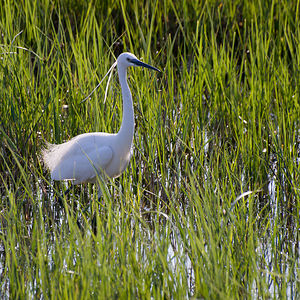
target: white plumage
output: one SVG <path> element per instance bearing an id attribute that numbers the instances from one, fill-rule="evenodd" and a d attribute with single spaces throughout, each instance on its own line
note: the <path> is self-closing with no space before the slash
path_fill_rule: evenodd
<path id="1" fill-rule="evenodd" d="M 97 180 L 97 176 L 103 173 L 112 178 L 119 176 L 124 171 L 130 160 L 134 131 L 134 115 L 132 97 L 127 81 L 127 68 L 131 66 L 140 66 L 159 71 L 159 70 L 138 60 L 132 53 L 122 53 L 117 60 L 117 66 L 123 99 L 123 111 L 122 124 L 118 133 L 112 134 L 100 132 L 86 133 L 76 136 L 69 141 L 62 144 L 50 144 L 42 151 L 44 163 L 50 170 L 52 180 L 71 180 L 73 184 L 78 184 L 88 182 L 95 183 Z"/>

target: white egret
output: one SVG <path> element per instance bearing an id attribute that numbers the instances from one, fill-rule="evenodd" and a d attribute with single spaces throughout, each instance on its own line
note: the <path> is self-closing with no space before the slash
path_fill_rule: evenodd
<path id="1" fill-rule="evenodd" d="M 122 92 L 123 102 L 123 110 L 122 123 L 118 133 L 93 132 L 81 134 L 64 143 L 56 145 L 54 144 L 48 144 L 47 148 L 42 152 L 44 162 L 50 170 L 52 180 L 70 180 L 73 184 L 88 183 L 97 183 L 97 175 L 102 175 L 103 173 L 110 178 L 118 177 L 124 171 L 130 160 L 134 131 L 134 114 L 132 96 L 127 81 L 127 68 L 131 66 L 139 66 L 159 71 L 158 69 L 140 61 L 132 53 L 122 53 L 117 59 L 117 69 Z M 101 194 L 100 186 L 98 196 L 102 195 Z"/>

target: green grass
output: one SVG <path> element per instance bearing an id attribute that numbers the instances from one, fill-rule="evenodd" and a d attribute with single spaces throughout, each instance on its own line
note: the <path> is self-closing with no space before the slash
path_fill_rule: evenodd
<path id="1" fill-rule="evenodd" d="M 4 1 L 0 8 L 0 233 L 0 298 L 107 299 L 115 298 L 162 299 L 205 299 L 298 298 L 300 289 L 299 254 L 300 178 L 299 156 L 300 150 L 300 86 L 300 1 L 168 1 L 75 1 L 30 1 Z M 62 195 L 67 186 L 53 183 L 40 158 L 40 153 L 45 141 L 60 143 L 80 133 L 96 131 L 116 132 L 120 127 L 122 101 L 117 75 L 113 77 L 107 100 L 104 104 L 105 81 L 89 101 L 81 103 L 103 77 L 118 55 L 124 51 L 130 51 L 163 71 L 159 74 L 135 69 L 129 70 L 129 81 L 134 99 L 136 126 L 133 157 L 129 166 L 121 177 L 108 183 L 101 201 L 91 185 L 76 186 L 60 205 L 56 195 Z"/>

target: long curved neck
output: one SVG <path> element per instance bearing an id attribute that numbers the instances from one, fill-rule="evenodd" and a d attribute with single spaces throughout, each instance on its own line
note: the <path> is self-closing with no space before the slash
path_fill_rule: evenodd
<path id="1" fill-rule="evenodd" d="M 123 100 L 123 111 L 122 122 L 121 127 L 117 135 L 118 135 L 120 139 L 122 139 L 124 147 L 128 150 L 130 151 L 133 140 L 134 132 L 134 113 L 133 106 L 132 97 L 127 81 L 127 68 L 119 67 L 118 65 L 118 72 L 121 88 Z"/>

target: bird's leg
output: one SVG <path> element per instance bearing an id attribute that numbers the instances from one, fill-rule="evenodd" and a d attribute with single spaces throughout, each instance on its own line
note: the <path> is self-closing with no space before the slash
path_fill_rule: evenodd
<path id="1" fill-rule="evenodd" d="M 102 195 L 102 192 L 101 187 L 99 181 L 97 182 L 98 194 L 98 199 L 99 201 Z"/>
<path id="2" fill-rule="evenodd" d="M 60 205 L 61 206 L 63 207 L 63 200 L 62 196 L 58 196 L 57 198 L 58 202 Z M 64 191 L 64 196 L 63 197 L 67 196 L 70 192 L 71 190 L 71 189 L 69 186 L 65 192 Z"/>
<path id="3" fill-rule="evenodd" d="M 98 191 L 98 200 L 100 200 L 101 196 L 103 196 L 102 188 L 101 188 L 102 186 L 105 190 L 104 182 L 105 174 L 100 171 L 101 172 L 97 172 L 97 176 L 96 180 Z"/>

